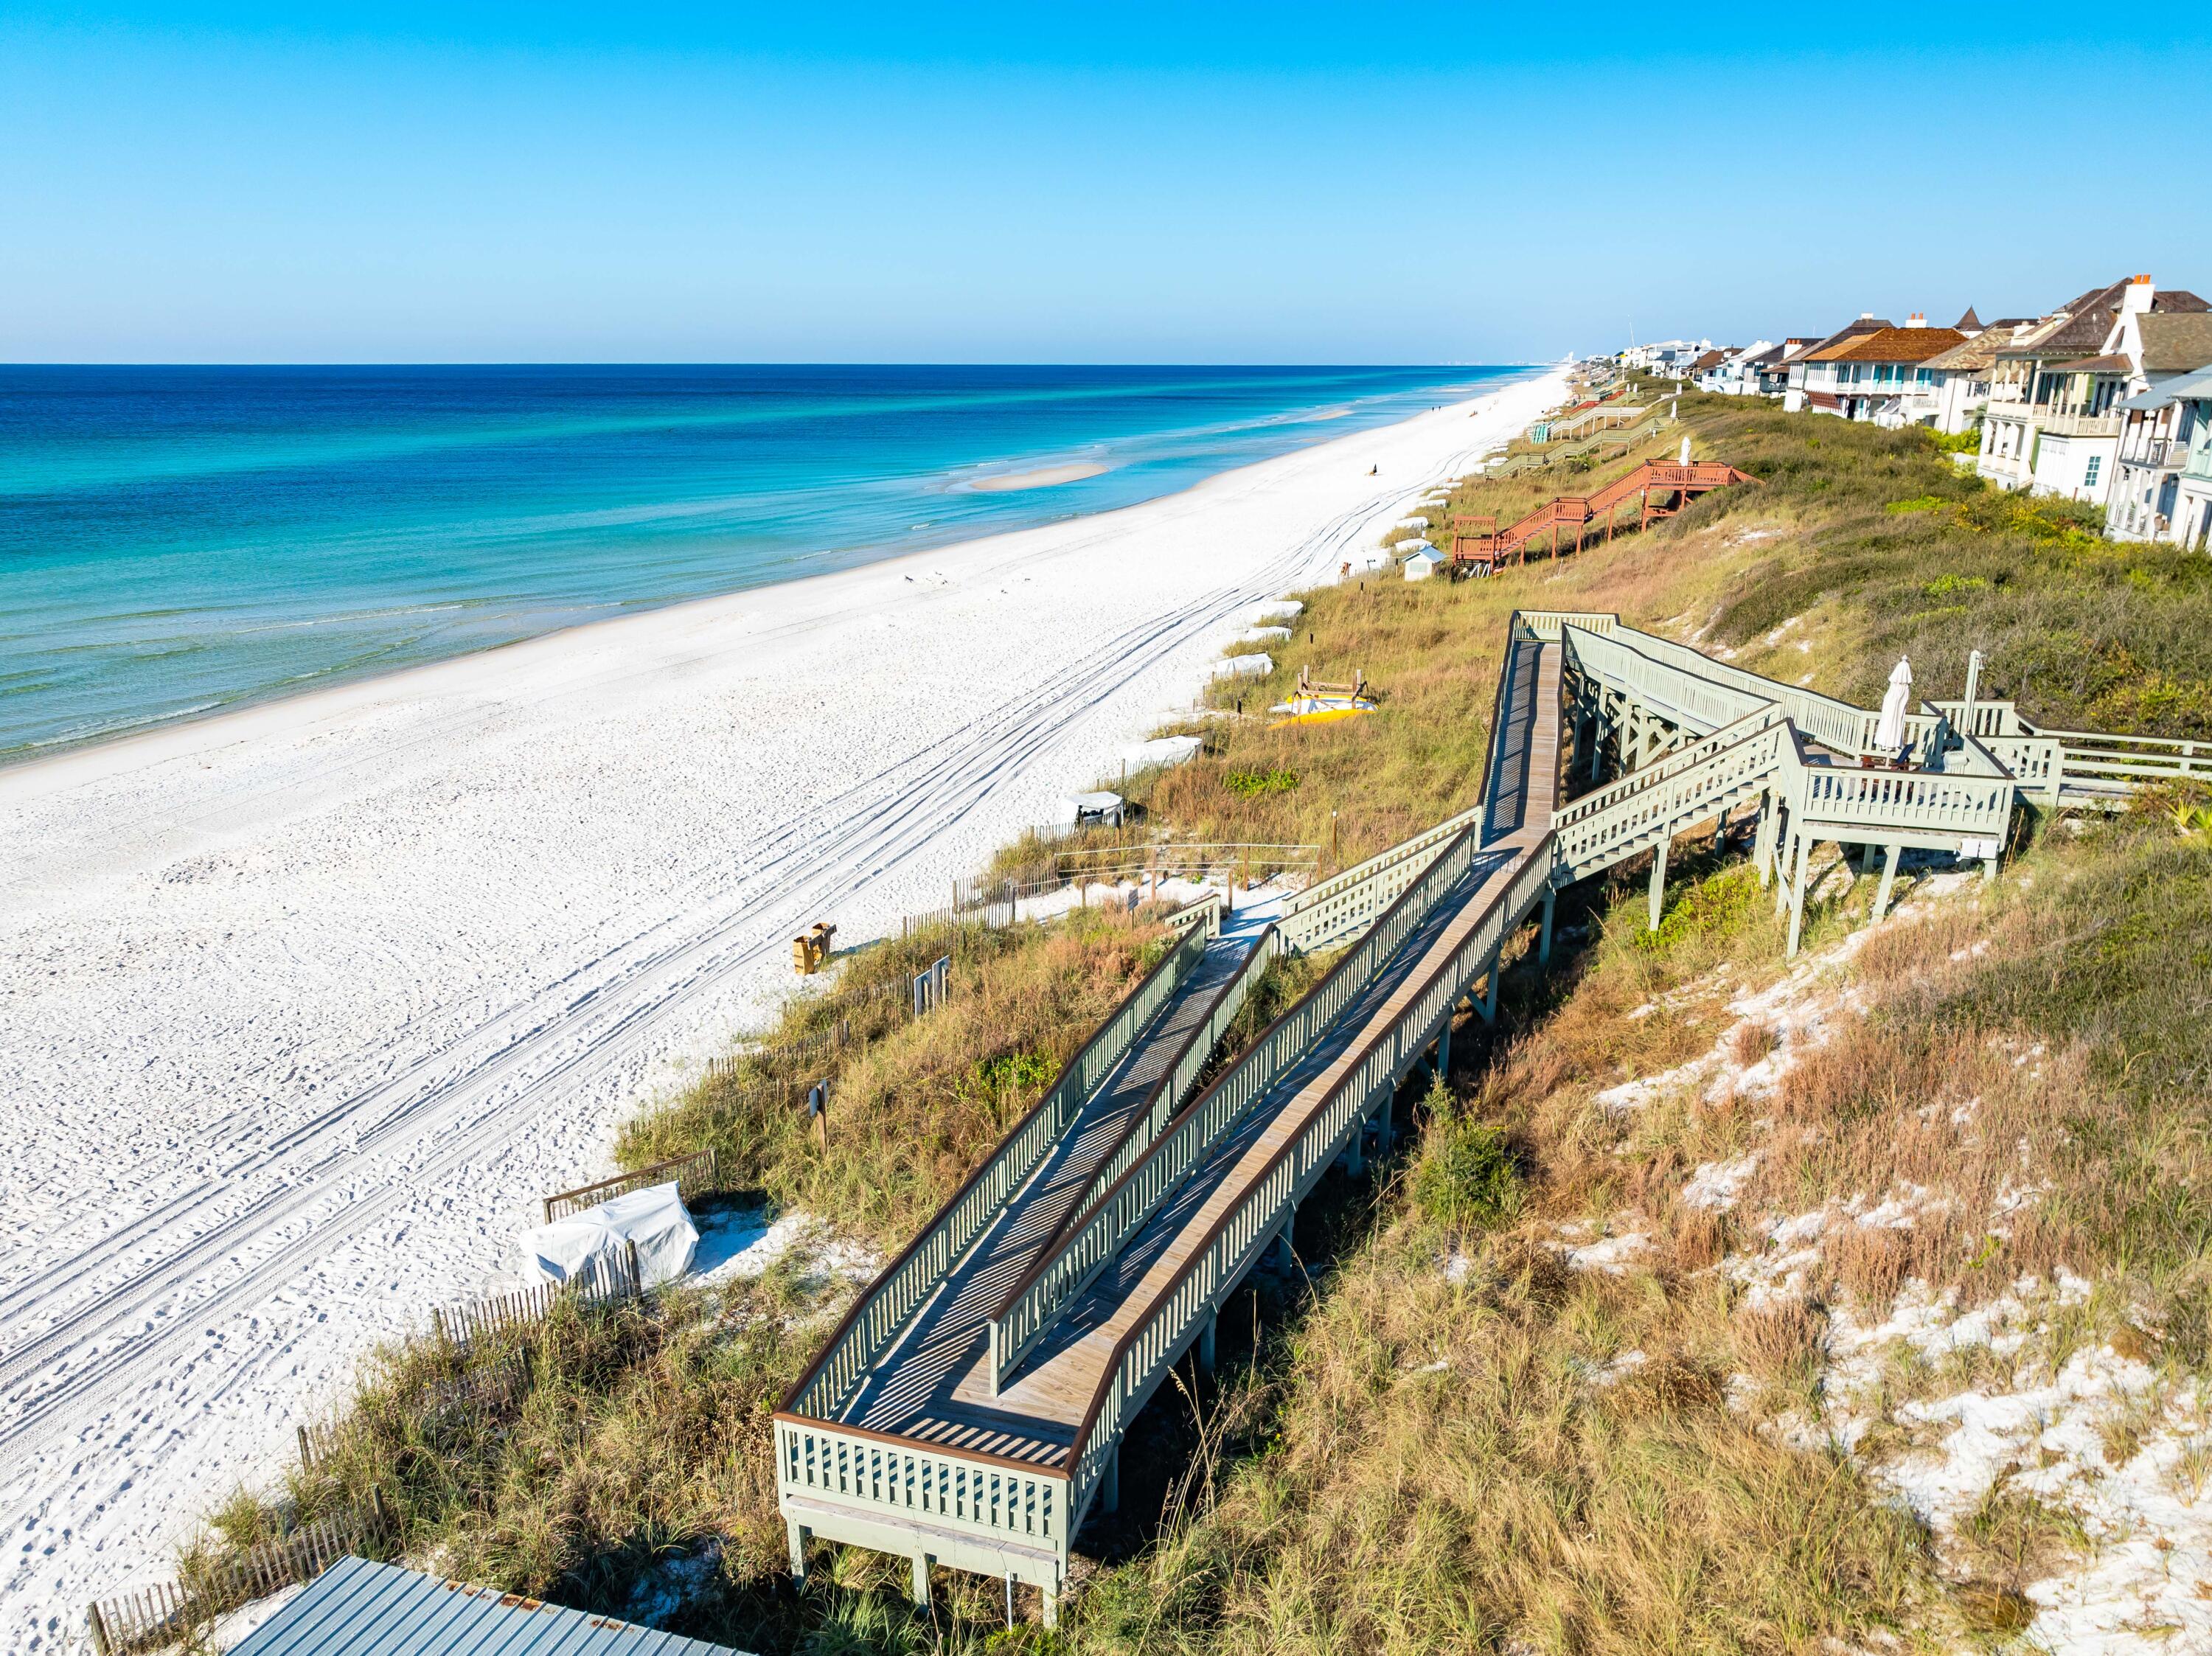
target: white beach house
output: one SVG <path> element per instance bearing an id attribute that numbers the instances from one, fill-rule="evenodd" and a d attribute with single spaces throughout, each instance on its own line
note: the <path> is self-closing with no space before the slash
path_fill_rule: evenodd
<path id="1" fill-rule="evenodd" d="M 2176 327 L 2158 318 L 2202 316 L 2212 306 L 2186 289 L 2160 290 L 2148 274 L 2080 295 L 1998 347 L 1995 353 L 1977 472 L 1998 485 L 2105 505 L 2111 495 L 2124 417 L 2119 403 L 2180 369 L 2148 369 L 2149 361 L 2176 361 L 2188 353 L 2184 337 L 2195 338 L 2197 324 Z"/>

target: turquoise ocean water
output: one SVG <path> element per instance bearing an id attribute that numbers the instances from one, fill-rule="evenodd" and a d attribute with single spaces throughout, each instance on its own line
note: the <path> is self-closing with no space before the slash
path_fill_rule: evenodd
<path id="1" fill-rule="evenodd" d="M 325 368 L 0 367 L 0 763 L 673 601 L 784 580 L 1159 496 L 1214 473 L 1497 386 L 1520 369 L 767 367 Z M 963 487 L 987 476 L 1077 462 L 1107 465 L 1102 476 L 1048 488 L 992 494 Z"/>

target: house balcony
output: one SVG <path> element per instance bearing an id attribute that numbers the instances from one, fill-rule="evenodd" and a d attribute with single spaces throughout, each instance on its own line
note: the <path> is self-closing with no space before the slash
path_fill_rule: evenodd
<path id="1" fill-rule="evenodd" d="M 2124 438 L 2118 458 L 2119 464 L 2154 470 L 2179 470 L 2187 458 L 2189 449 L 2188 442 L 2170 438 Z"/>
<path id="2" fill-rule="evenodd" d="M 2182 475 L 2185 479 L 2212 485 L 2212 441 L 2200 440 L 2190 453 L 2182 470 Z"/>
<path id="3" fill-rule="evenodd" d="M 2043 404 L 2001 404 L 1993 398 L 1985 412 L 1985 419 L 2007 421 L 2033 425 L 2039 433 L 2056 436 L 2084 438 L 2119 437 L 2124 418 L 2117 413 L 2094 415 L 2056 411 Z"/>

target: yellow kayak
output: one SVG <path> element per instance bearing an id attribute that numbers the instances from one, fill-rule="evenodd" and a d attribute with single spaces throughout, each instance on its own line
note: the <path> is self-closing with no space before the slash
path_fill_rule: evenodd
<path id="1" fill-rule="evenodd" d="M 1286 715 L 1273 721 L 1273 727 L 1297 723 L 1322 723 L 1361 716 L 1376 711 L 1376 703 L 1364 697 L 1336 695 L 1300 695 L 1271 707 L 1269 712 Z"/>

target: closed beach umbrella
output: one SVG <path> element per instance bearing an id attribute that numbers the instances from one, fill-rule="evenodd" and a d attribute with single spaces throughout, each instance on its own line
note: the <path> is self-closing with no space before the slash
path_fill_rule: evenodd
<path id="1" fill-rule="evenodd" d="M 1901 658 L 1892 670 L 1875 730 L 1875 746 L 1881 751 L 1893 753 L 1903 747 L 1906 740 L 1906 714 L 1913 677 L 1908 659 Z"/>

